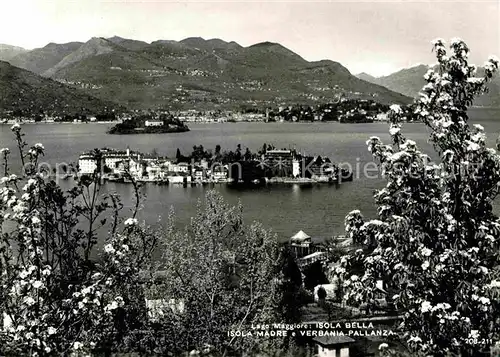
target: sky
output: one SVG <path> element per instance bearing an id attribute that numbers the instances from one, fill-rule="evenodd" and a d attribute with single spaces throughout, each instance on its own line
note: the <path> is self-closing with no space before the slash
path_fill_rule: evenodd
<path id="1" fill-rule="evenodd" d="M 110 37 L 115 35 L 149 42 L 160 39 L 179 40 L 188 37 L 219 38 L 246 46 L 265 41 L 278 42 L 310 61 L 328 59 L 342 63 L 353 73 L 365 72 L 377 76 L 386 75 L 400 69 L 419 64 L 432 64 L 434 60 L 430 43 L 434 38 L 441 37 L 448 41 L 453 37 L 459 37 L 465 40 L 471 49 L 471 62 L 480 65 L 492 54 L 500 56 L 500 0 L 442 1 L 380 1 L 376 0 L 364 1 L 191 1 L 71 0 L 0 0 L 0 43 L 19 46 L 29 49 L 45 46 L 49 42 L 62 43 L 74 41 L 86 41 L 92 37 Z"/>

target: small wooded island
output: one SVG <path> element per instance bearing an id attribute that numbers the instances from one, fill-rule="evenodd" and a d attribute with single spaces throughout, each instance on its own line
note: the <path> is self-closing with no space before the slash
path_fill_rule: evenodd
<path id="1" fill-rule="evenodd" d="M 190 130 L 184 123 L 170 114 L 162 114 L 157 117 L 149 114 L 147 115 L 142 115 L 124 120 L 124 121 L 115 125 L 108 130 L 108 134 L 148 134 L 171 133 L 186 132 Z"/>

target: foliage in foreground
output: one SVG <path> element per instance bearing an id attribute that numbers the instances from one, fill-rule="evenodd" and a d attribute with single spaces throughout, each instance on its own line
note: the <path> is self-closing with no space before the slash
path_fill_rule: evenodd
<path id="1" fill-rule="evenodd" d="M 243 223 L 241 206 L 230 207 L 216 191 L 209 191 L 204 202 L 199 204 L 197 212 L 186 229 L 180 232 L 173 229 L 173 215 L 168 230 L 163 236 L 163 258 L 156 268 L 166 277 L 153 285 L 150 293 L 168 300 L 178 308 L 163 310 L 157 320 L 157 328 L 164 332 L 165 340 L 160 349 L 180 352 L 189 350 L 195 346 L 213 346 L 222 353 L 233 351 L 248 351 L 260 346 L 265 341 L 229 336 L 228 331 L 248 330 L 251 323 L 275 322 L 275 306 L 278 296 L 278 248 L 276 236 L 267 231 L 258 223 L 248 226 Z"/>
<path id="2" fill-rule="evenodd" d="M 0 329 L 0 353 L 10 355 L 51 355 L 94 350 L 106 346 L 112 347 L 120 344 L 119 336 L 124 336 L 141 323 L 144 311 L 140 296 L 136 294 L 139 272 L 149 268 L 151 253 L 157 239 L 143 227 L 139 226 L 136 217 L 138 203 L 130 218 L 125 220 L 118 218 L 122 207 L 118 197 L 102 193 L 97 169 L 93 177 L 80 180 L 74 188 L 65 192 L 53 181 L 49 181 L 36 169 L 44 150 L 42 143 L 28 149 L 18 124 L 11 127 L 15 135 L 24 173 L 21 177 L 9 172 L 9 149 L 1 149 L 4 176 L 1 180 L 0 196 L 0 220 L 2 227 L 0 238 L 0 308 L 3 324 Z M 103 255 L 95 259 L 98 232 L 108 229 Z"/>
<path id="3" fill-rule="evenodd" d="M 82 353 L 139 352 L 148 354 L 161 353 L 180 354 L 193 349 L 219 355 L 236 354 L 247 351 L 280 348 L 283 340 L 258 340 L 228 336 L 228 330 L 247 330 L 250 323 L 281 322 L 281 316 L 287 316 L 287 280 L 280 279 L 282 260 L 275 235 L 256 223 L 249 226 L 243 224 L 241 206 L 231 207 L 214 191 L 209 192 L 189 226 L 183 231 L 174 230 L 173 216 L 169 221 L 168 229 L 160 234 L 140 225 L 136 217 L 140 202 L 139 186 L 134 182 L 136 204 L 129 218 L 123 220 L 122 204 L 116 195 L 102 192 L 99 164 L 92 177 L 82 177 L 72 189 L 64 192 L 56 183 L 35 170 L 44 151 L 43 145 L 37 144 L 27 150 L 19 124 L 12 126 L 24 170 L 22 177 L 9 173 L 10 150 L 1 149 L 4 176 L 1 180 L 0 199 L 0 221 L 2 228 L 0 238 L 0 309 L 4 324 L 0 328 L 0 354 L 41 356 Z M 101 253 L 98 241 L 105 231 L 108 235 Z M 161 261 L 153 261 L 153 253 L 163 250 Z M 154 310 L 146 303 L 147 299 L 160 303 Z"/>
<path id="4" fill-rule="evenodd" d="M 405 341 L 414 351 L 433 356 L 444 356 L 450 353 L 473 356 L 490 347 L 499 337 L 500 330 L 499 297 L 500 220 L 493 212 L 493 202 L 500 188 L 500 158 L 494 149 L 486 147 L 484 129 L 481 125 L 469 126 L 467 112 L 475 97 L 484 92 L 486 84 L 498 69 L 499 61 L 495 56 L 486 61 L 484 78 L 475 77 L 476 67 L 467 63 L 469 48 L 461 39 L 452 39 L 448 56 L 443 40 L 433 42 L 438 61 L 438 69 L 430 69 L 424 77 L 428 83 L 423 89 L 414 111 L 429 129 L 430 138 L 440 159 L 439 165 L 431 163 L 429 157 L 420 151 L 414 141 L 405 138 L 401 132 L 401 109 L 393 105 L 390 112 L 392 145 L 383 144 L 378 137 L 372 137 L 366 142 L 374 157 L 380 162 L 382 171 L 388 182 L 385 188 L 375 194 L 379 219 L 366 221 L 359 211 L 353 211 L 346 218 L 346 231 L 357 242 L 364 243 L 370 250 L 366 256 L 361 249 L 348 259 L 343 259 L 345 269 L 358 260 L 364 263 L 364 276 L 351 276 L 345 285 L 350 289 L 347 299 L 359 302 L 371 299 L 376 280 L 382 278 L 388 288 L 394 288 L 401 292 L 393 297 L 403 314 L 402 329 L 405 333 Z"/>

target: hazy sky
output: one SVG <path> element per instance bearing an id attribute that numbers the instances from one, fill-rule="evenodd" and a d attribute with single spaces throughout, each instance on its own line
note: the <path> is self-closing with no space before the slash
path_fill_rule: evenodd
<path id="1" fill-rule="evenodd" d="M 376 75 L 387 74 L 399 69 L 421 63 L 432 63 L 434 58 L 431 52 L 430 41 L 438 36 L 448 40 L 452 37 L 462 37 L 472 49 L 471 61 L 481 65 L 490 53 L 500 55 L 500 0 L 478 1 L 330 1 L 189 1 L 74 0 L 0 0 L 0 42 L 27 48 L 42 47 L 50 42 L 86 41 L 93 36 L 109 37 L 114 35 L 142 40 L 149 42 L 159 39 L 180 40 L 187 37 L 219 38 L 229 41 L 233 40 L 245 46 L 264 41 L 278 42 L 309 60 L 331 59 L 343 63 L 353 74 L 363 71 Z"/>

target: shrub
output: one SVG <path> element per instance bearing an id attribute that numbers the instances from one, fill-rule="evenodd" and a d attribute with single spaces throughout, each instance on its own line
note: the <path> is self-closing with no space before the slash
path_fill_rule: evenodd
<path id="1" fill-rule="evenodd" d="M 497 70 L 500 62 L 493 56 L 485 63 L 483 77 L 475 77 L 476 67 L 468 63 L 469 48 L 461 39 L 452 39 L 448 55 L 443 40 L 439 39 L 432 43 L 438 60 L 437 68 L 429 70 L 425 77 L 427 82 L 416 103 L 415 113 L 430 130 L 430 138 L 440 159 L 438 164 L 429 163 L 429 157 L 421 152 L 414 141 L 405 138 L 401 131 L 402 110 L 397 106 L 392 106 L 390 111 L 392 145 L 384 145 L 378 137 L 371 137 L 367 143 L 369 149 L 378 161 L 388 182 L 386 186 L 375 194 L 379 219 L 366 221 L 359 211 L 353 211 L 346 218 L 346 231 L 355 241 L 363 243 L 372 249 L 365 255 L 361 249 L 343 262 L 346 269 L 354 261 L 363 262 L 365 270 L 362 277 L 354 276 L 345 282 L 349 290 L 348 299 L 359 302 L 373 298 L 376 280 L 383 279 L 387 287 L 401 291 L 393 297 L 404 317 L 402 327 L 405 332 L 405 341 L 414 351 L 435 356 L 444 356 L 450 353 L 475 356 L 499 338 L 500 326 L 499 284 L 500 220 L 493 212 L 492 204 L 500 189 L 500 159 L 495 150 L 486 147 L 484 128 L 480 125 L 469 126 L 467 108 L 472 105 L 475 97 L 485 91 L 485 86 Z"/>

